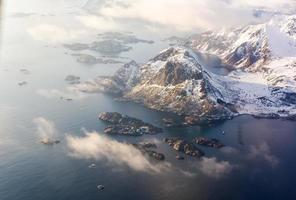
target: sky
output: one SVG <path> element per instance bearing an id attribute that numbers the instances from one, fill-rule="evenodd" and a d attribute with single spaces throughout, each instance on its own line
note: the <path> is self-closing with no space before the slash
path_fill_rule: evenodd
<path id="1" fill-rule="evenodd" d="M 93 0 L 88 0 L 85 7 L 94 15 L 87 16 L 84 16 L 83 20 L 90 23 L 95 20 L 94 14 L 97 15 L 97 20 L 104 18 L 109 20 L 128 19 L 130 20 L 146 22 L 147 26 L 159 25 L 172 27 L 178 30 L 185 31 L 199 29 L 214 29 L 231 26 L 258 22 L 267 18 L 271 15 L 278 12 L 285 13 L 293 13 L 296 5 L 295 0 L 265 0 L 263 1 L 253 0 L 172 0 Z"/>
<path id="2" fill-rule="evenodd" d="M 9 11 L 16 12 L 42 12 L 46 13 L 55 12 L 68 12 L 75 10 L 75 8 L 81 8 L 75 17 L 79 22 L 90 28 L 98 29 L 102 28 L 109 29 L 122 29 L 125 24 L 130 23 L 135 26 L 141 24 L 148 29 L 156 29 L 160 27 L 166 27 L 180 31 L 185 31 L 211 29 L 218 29 L 222 27 L 226 27 L 251 23 L 256 23 L 267 18 L 276 13 L 294 13 L 296 6 L 296 0 L 266 0 L 262 1 L 256 0 L 53 0 L 49 1 L 31 0 L 23 1 L 12 0 L 4 2 L 4 5 L 7 5 Z"/>
<path id="3" fill-rule="evenodd" d="M 41 0 L 28 0 L 24 1 L 14 0 L 6 0 L 4 3 L 4 15 L 7 17 L 30 18 L 30 20 L 26 20 L 26 32 L 36 40 L 40 40 L 58 44 L 59 43 L 76 42 L 96 34 L 99 32 L 114 31 L 118 32 L 125 31 L 131 31 L 139 35 L 146 37 L 152 35 L 159 35 L 163 38 L 174 35 L 179 36 L 187 36 L 205 31 L 244 25 L 263 22 L 268 20 L 274 15 L 281 13 L 288 14 L 294 14 L 296 10 L 296 1 L 292 0 L 266 0 L 262 1 L 256 0 Z M 10 28 L 11 23 L 7 23 L 4 27 Z"/>

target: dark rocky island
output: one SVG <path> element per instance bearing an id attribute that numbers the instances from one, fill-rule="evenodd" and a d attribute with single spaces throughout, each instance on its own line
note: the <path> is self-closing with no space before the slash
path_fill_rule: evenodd
<path id="1" fill-rule="evenodd" d="M 80 77 L 78 76 L 72 75 L 68 75 L 67 77 L 66 75 L 65 81 L 69 83 L 70 84 L 79 84 L 80 82 Z"/>
<path id="2" fill-rule="evenodd" d="M 20 72 L 26 75 L 29 75 L 31 72 L 27 69 L 23 69 L 25 68 L 21 69 L 20 68 Z"/>
<path id="3" fill-rule="evenodd" d="M 18 84 L 19 86 L 23 86 L 27 84 L 27 82 L 25 81 L 20 82 Z"/>
<path id="4" fill-rule="evenodd" d="M 176 159 L 179 160 L 184 160 L 185 158 L 184 157 L 180 155 L 176 155 Z"/>
<path id="5" fill-rule="evenodd" d="M 156 150 L 151 150 L 152 147 L 154 149 L 158 147 L 155 144 L 151 143 L 140 143 L 138 144 L 133 144 L 133 146 L 139 150 L 145 155 L 147 155 L 152 158 L 156 160 L 165 160 L 165 155 L 161 153 L 154 151 Z"/>
<path id="6" fill-rule="evenodd" d="M 194 144 L 187 142 L 184 140 L 176 138 L 166 138 L 165 141 L 167 143 L 175 150 L 179 152 L 184 153 L 187 155 L 194 157 L 199 157 L 197 158 L 204 156 L 204 152 L 195 146 Z"/>
<path id="7" fill-rule="evenodd" d="M 94 56 L 88 54 L 84 54 L 80 53 L 81 54 L 71 54 L 72 56 L 76 56 L 77 58 L 77 62 L 90 65 L 99 64 L 118 64 L 123 62 L 117 60 L 111 59 L 106 59 L 98 58 Z"/>
<path id="8" fill-rule="evenodd" d="M 144 122 L 141 120 L 124 115 L 121 114 L 116 112 L 104 112 L 99 115 L 99 119 L 106 122 L 111 124 L 111 125 L 105 128 L 104 132 L 107 134 L 118 134 L 122 135 L 139 136 L 145 134 L 154 134 L 161 133 L 163 129 L 154 126 L 151 124 Z"/>
<path id="9" fill-rule="evenodd" d="M 122 43 L 123 44 L 132 44 L 141 43 L 152 44 L 155 42 L 152 40 L 148 40 L 139 38 L 135 35 L 133 33 L 121 32 L 123 33 L 117 32 L 104 32 L 106 33 L 98 34 L 98 37 L 102 40 L 114 40 Z"/>
<path id="10" fill-rule="evenodd" d="M 41 140 L 40 142 L 45 145 L 51 145 L 58 144 L 61 142 L 58 140 L 54 140 L 44 139 L 46 140 Z"/>
<path id="11" fill-rule="evenodd" d="M 194 143 L 205 146 L 216 148 L 221 148 L 225 146 L 225 145 L 221 143 L 218 139 L 212 138 L 211 139 L 203 137 L 197 137 L 193 139 Z"/>

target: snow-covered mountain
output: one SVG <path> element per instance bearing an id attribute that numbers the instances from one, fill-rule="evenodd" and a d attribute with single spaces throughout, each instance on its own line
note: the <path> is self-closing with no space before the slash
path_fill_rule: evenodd
<path id="1" fill-rule="evenodd" d="M 124 99 L 142 103 L 148 107 L 159 110 L 173 112 L 187 117 L 189 124 L 205 120 L 225 119 L 240 114 L 251 114 L 259 116 L 286 117 L 296 116 L 296 49 L 295 45 L 296 33 L 296 16 L 277 16 L 266 24 L 252 25 L 230 31 L 208 32 L 191 37 L 187 43 L 191 47 L 171 47 L 163 51 L 144 65 L 139 65 L 134 62 L 126 64 L 112 77 L 99 77 L 92 82 L 84 83 L 77 87 L 84 88 L 85 92 L 89 87 L 93 91 L 100 91 L 115 94 Z M 226 75 L 216 74 L 203 65 L 198 54 L 195 50 L 217 55 L 225 62 L 234 66 L 232 71 Z"/>
<path id="2" fill-rule="evenodd" d="M 114 76 L 110 77 L 98 77 L 93 81 L 80 84 L 76 86 L 81 90 L 87 92 L 103 92 L 112 94 L 120 97 L 125 100 L 129 100 L 142 103 L 148 107 L 159 110 L 171 112 L 186 116 L 194 116 L 194 119 L 198 120 L 230 118 L 236 110 L 232 105 L 223 102 L 221 93 L 212 83 L 219 85 L 218 80 L 212 77 L 212 73 L 205 71 L 198 61 L 197 55 L 192 50 L 179 47 L 171 47 L 161 52 L 155 57 L 145 64 L 141 66 L 137 65 L 134 61 L 126 64 L 116 72 Z"/>
<path id="3" fill-rule="evenodd" d="M 172 47 L 163 51 L 147 63 L 140 67 L 140 78 L 138 84 L 125 94 L 123 98 L 143 103 L 147 106 L 155 109 L 173 112 L 184 115 L 207 118 L 225 118 L 233 115 L 232 111 L 231 113 L 232 105 L 221 105 L 223 96 L 221 95 L 221 91 L 214 84 L 220 85 L 219 80 L 214 77 L 212 73 L 205 71 L 203 67 L 199 64 L 197 56 L 194 52 L 189 49 L 176 47 Z M 217 99 L 221 99 L 220 103 L 218 103 Z"/>
<path id="4" fill-rule="evenodd" d="M 269 63 L 274 59 L 286 57 L 294 57 L 296 54 L 296 15 L 288 16 L 279 15 L 272 18 L 269 22 L 262 24 L 252 25 L 236 28 L 233 30 L 223 30 L 215 32 L 211 31 L 200 34 L 197 34 L 189 38 L 188 45 L 194 49 L 203 52 L 218 55 L 224 62 L 233 66 L 236 68 L 248 68 L 248 70 L 265 70 L 261 68 L 261 66 Z"/>
<path id="5" fill-rule="evenodd" d="M 234 88 L 238 87 L 241 98 L 246 98 L 246 96 L 250 96 L 241 112 L 248 113 L 279 113 L 294 113 L 296 101 L 296 15 L 279 15 L 274 17 L 267 23 L 255 25 L 250 25 L 242 28 L 238 28 L 231 31 L 224 30 L 217 32 L 208 32 L 193 36 L 189 39 L 187 44 L 192 48 L 198 51 L 217 55 L 226 63 L 233 66 L 236 69 L 228 75 L 237 82 L 241 82 L 241 84 L 235 84 L 228 89 L 231 90 L 237 90 Z M 248 88 L 242 86 L 247 84 L 249 85 L 254 84 L 254 87 Z M 257 102 L 258 99 L 262 102 Z"/>

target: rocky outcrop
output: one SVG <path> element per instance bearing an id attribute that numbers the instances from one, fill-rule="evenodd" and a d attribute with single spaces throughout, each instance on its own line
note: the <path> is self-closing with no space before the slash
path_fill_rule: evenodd
<path id="1" fill-rule="evenodd" d="M 156 160 L 161 160 L 159 161 L 165 160 L 165 155 L 154 150 L 151 150 L 152 147 L 154 149 L 158 147 L 155 144 L 151 143 L 140 143 L 138 144 L 133 144 L 133 146 L 139 150 L 145 155 L 147 155 L 152 158 Z"/>
<path id="2" fill-rule="evenodd" d="M 52 140 L 46 139 L 44 140 L 39 141 L 43 144 L 48 145 L 60 144 L 59 143 L 61 142 L 58 140 Z"/>
<path id="3" fill-rule="evenodd" d="M 167 143 L 175 150 L 179 152 L 184 153 L 187 155 L 194 157 L 199 157 L 197 158 L 204 156 L 204 152 L 195 146 L 194 144 L 186 142 L 186 141 L 181 139 L 175 138 L 166 138 L 165 141 Z"/>
<path id="4" fill-rule="evenodd" d="M 106 59 L 98 58 L 94 56 L 87 54 L 81 53 L 77 54 L 77 53 L 75 54 L 70 54 L 73 56 L 77 57 L 76 61 L 80 63 L 91 65 L 98 64 L 115 64 L 122 63 L 122 62 L 117 60 L 111 59 Z"/>
<path id="5" fill-rule="evenodd" d="M 176 158 L 178 160 L 184 160 L 185 158 L 184 157 L 180 155 L 176 155 L 175 159 Z"/>
<path id="6" fill-rule="evenodd" d="M 117 55 L 123 52 L 129 51 L 133 48 L 130 46 L 128 46 L 124 44 L 121 42 L 114 40 L 105 40 L 101 41 L 97 41 L 93 42 L 89 45 L 89 49 L 95 51 L 96 51 L 102 54 L 109 55 Z"/>
<path id="7" fill-rule="evenodd" d="M 169 127 L 179 126 L 180 124 L 179 122 L 178 124 L 175 120 L 171 118 L 166 117 L 162 119 L 162 121 L 164 125 L 164 126 Z"/>
<path id="8" fill-rule="evenodd" d="M 68 75 L 67 77 L 66 75 L 65 81 L 69 83 L 70 84 L 79 84 L 80 82 L 80 77 L 78 76 L 72 75 Z"/>
<path id="9" fill-rule="evenodd" d="M 109 125 L 111 126 L 107 126 L 104 130 L 104 133 L 107 134 L 114 134 L 130 136 L 141 136 L 143 133 L 139 131 L 135 127 L 128 125 Z"/>
<path id="10" fill-rule="evenodd" d="M 221 148 L 225 146 L 225 145 L 221 143 L 218 139 L 212 138 L 211 139 L 203 137 L 197 137 L 193 139 L 194 143 L 198 144 L 199 145 L 210 147 L 217 148 Z"/>
<path id="11" fill-rule="evenodd" d="M 107 134 L 116 134 L 133 136 L 137 136 L 145 134 L 154 134 L 161 133 L 163 129 L 154 126 L 151 124 L 144 122 L 141 120 L 124 115 L 119 114 L 121 113 L 113 112 L 104 112 L 99 115 L 99 119 L 103 121 L 107 122 L 112 125 L 106 127 L 103 131 Z"/>

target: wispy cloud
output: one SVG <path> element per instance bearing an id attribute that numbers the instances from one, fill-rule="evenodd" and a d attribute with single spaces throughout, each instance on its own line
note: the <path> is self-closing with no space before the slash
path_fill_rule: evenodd
<path id="1" fill-rule="evenodd" d="M 170 170 L 171 166 L 168 162 L 155 163 L 151 163 L 148 158 L 143 155 L 140 151 L 130 144 L 119 142 L 96 132 L 89 132 L 85 131 L 85 136 L 80 137 L 69 135 L 66 137 L 67 145 L 70 150 L 70 155 L 71 155 L 77 158 L 88 159 L 105 160 L 109 163 L 121 166 L 127 166 L 132 169 L 138 171 L 152 173 L 157 173 L 164 172 Z"/>
<path id="2" fill-rule="evenodd" d="M 103 0 L 89 0 L 87 8 L 93 13 L 97 13 L 100 17 L 102 16 L 115 19 L 122 19 L 124 18 L 132 20 L 141 20 L 150 23 L 162 24 L 164 26 L 170 26 L 180 30 L 192 30 L 197 28 L 210 29 L 230 26 L 240 24 L 244 24 L 256 21 L 258 21 L 258 17 L 254 16 L 254 9 L 288 12 L 295 7 L 295 1 L 291 0 L 273 0 L 259 1 L 251 0 L 247 1 L 243 0 L 206 0 L 208 1 L 200 0 L 189 1 L 179 0 L 160 0 L 156 1 L 138 0 L 137 1 L 131 0 Z M 85 18 L 85 22 L 87 22 L 87 18 Z"/>
<path id="3" fill-rule="evenodd" d="M 238 150 L 235 148 L 228 146 L 226 146 L 222 148 L 221 151 L 222 152 L 226 154 L 235 155 L 233 154 L 238 154 Z"/>
<path id="4" fill-rule="evenodd" d="M 62 43 L 67 42 L 74 41 L 88 34 L 85 30 L 70 30 L 60 26 L 51 24 L 40 24 L 35 26 L 34 26 L 27 29 L 27 32 L 31 35 L 33 39 L 37 40 L 44 41 L 51 43 Z"/>
<path id="5" fill-rule="evenodd" d="M 58 136 L 58 131 L 55 125 L 55 123 L 45 118 L 41 117 L 38 117 L 33 119 L 33 122 L 36 126 L 36 132 L 41 141 L 46 142 L 51 142 L 56 140 Z"/>
<path id="6" fill-rule="evenodd" d="M 228 174 L 236 167 L 229 162 L 227 161 L 218 161 L 217 158 L 214 157 L 210 158 L 205 157 L 203 158 L 202 158 L 198 166 L 201 172 L 208 176 L 216 178 L 219 178 Z"/>
<path id="7" fill-rule="evenodd" d="M 262 159 L 268 162 L 271 166 L 271 167 L 275 167 L 279 164 L 279 160 L 276 156 L 272 155 L 269 145 L 265 142 L 262 143 L 258 145 L 253 145 L 250 147 L 250 151 L 248 155 L 249 158 L 252 159 Z"/>
<path id="8" fill-rule="evenodd" d="M 65 90 L 51 89 L 41 89 L 37 90 L 37 94 L 46 98 L 52 99 L 53 98 L 58 98 L 73 99 L 78 100 L 86 98 L 89 94 L 84 92 L 75 86 L 68 86 L 70 87 L 66 87 Z"/>
<path id="9" fill-rule="evenodd" d="M 111 17 L 106 17 L 89 14 L 85 15 L 81 15 L 76 17 L 76 19 L 84 25 L 89 28 L 95 29 L 99 31 L 115 31 L 122 30 L 124 27 L 119 23 Z"/>

